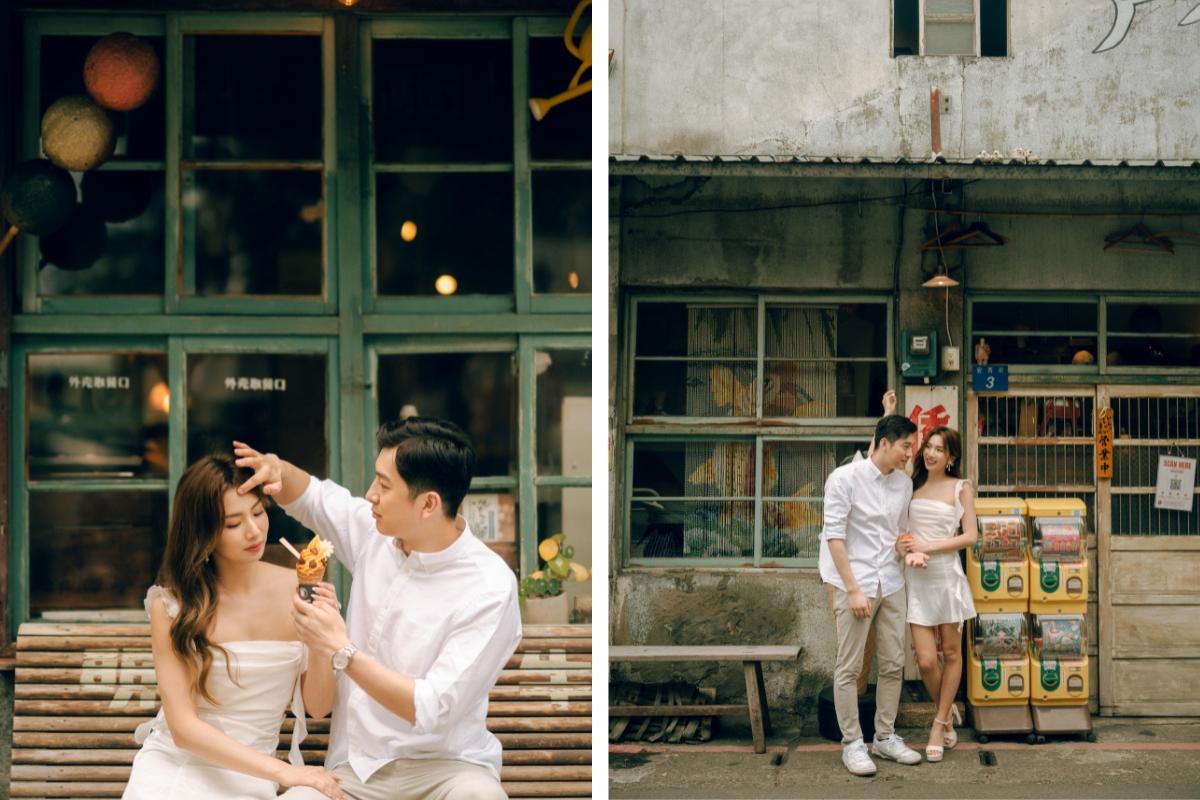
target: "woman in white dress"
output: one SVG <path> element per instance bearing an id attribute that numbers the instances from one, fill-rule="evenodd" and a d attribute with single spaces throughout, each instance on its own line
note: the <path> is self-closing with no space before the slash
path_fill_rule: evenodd
<path id="1" fill-rule="evenodd" d="M 261 562 L 269 531 L 265 507 L 270 501 L 256 489 L 241 495 L 237 489 L 253 476 L 227 455 L 203 457 L 187 469 L 178 484 L 162 569 L 147 597 L 156 680 L 163 707 L 155 719 L 138 727 L 135 737 L 142 747 L 135 759 L 123 800 L 274 800 L 279 786 L 310 786 L 336 800 L 344 800 L 335 777 L 322 767 L 305 766 L 298 747 L 305 734 L 305 712 L 319 719 L 332 711 L 335 684 L 331 663 L 307 665 L 307 650 L 297 637 L 291 613 L 298 580 L 294 571 Z M 296 716 L 288 764 L 274 757 L 288 703 Z M 337 605 L 331 586 L 323 583 L 314 602 Z"/>
<path id="2" fill-rule="evenodd" d="M 914 491 L 909 510 L 909 534 L 897 541 L 897 550 L 905 555 L 908 615 L 917 661 L 925 684 L 937 707 L 926 751 L 927 761 L 941 761 L 945 750 L 958 743 L 953 721 L 962 722 L 953 701 L 962 675 L 962 630 L 964 621 L 975 616 L 973 599 L 958 552 L 974 544 L 977 530 L 972 486 L 961 478 L 961 438 L 955 430 L 942 425 L 930 431 L 914 461 L 913 480 Z M 937 633 L 941 639 L 943 666 L 938 666 Z"/>

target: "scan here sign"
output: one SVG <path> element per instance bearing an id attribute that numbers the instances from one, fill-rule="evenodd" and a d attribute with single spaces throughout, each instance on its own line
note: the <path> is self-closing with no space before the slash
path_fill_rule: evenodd
<path id="1" fill-rule="evenodd" d="M 1196 469 L 1196 459 L 1172 455 L 1159 456 L 1155 508 L 1188 511 L 1192 509 Z"/>

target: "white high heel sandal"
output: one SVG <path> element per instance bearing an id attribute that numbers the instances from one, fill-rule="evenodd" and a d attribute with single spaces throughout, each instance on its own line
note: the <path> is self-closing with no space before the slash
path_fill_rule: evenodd
<path id="1" fill-rule="evenodd" d="M 950 728 L 944 735 L 944 740 L 946 749 L 952 749 L 958 744 L 958 738 L 956 729 Z M 963 723 L 961 715 L 956 706 L 952 704 L 952 713 L 951 717 L 956 725 L 962 725 Z M 942 725 L 950 725 L 949 720 Z"/>
<path id="2" fill-rule="evenodd" d="M 937 745 L 927 745 L 925 749 L 926 759 L 930 763 L 940 762 L 943 758 L 945 748 Z M 935 722 L 945 726 L 949 724 L 949 721 L 944 721 L 940 720 L 935 717 Z"/>

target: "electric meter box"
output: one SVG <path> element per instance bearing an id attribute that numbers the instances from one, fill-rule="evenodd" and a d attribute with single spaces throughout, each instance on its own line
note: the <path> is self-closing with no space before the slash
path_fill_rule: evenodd
<path id="1" fill-rule="evenodd" d="M 1081 614 L 1085 612 L 1088 592 L 1088 563 L 1086 549 L 1086 505 L 1077 498 L 1029 498 L 1027 502 L 1031 530 L 1030 557 L 1032 576 L 1029 609 L 1033 614 Z"/>
<path id="2" fill-rule="evenodd" d="M 935 331 L 902 331 L 900 369 L 902 382 L 906 384 L 931 384 L 938 376 L 938 358 L 937 335 Z"/>
<path id="3" fill-rule="evenodd" d="M 1022 498 L 1009 497 L 1005 498 L 979 498 L 975 501 L 979 534 L 975 545 L 966 552 L 966 569 L 976 613 L 997 613 L 1026 612 L 1029 608 L 1031 566 L 1029 559 L 1029 538 L 1026 518 L 1027 506 Z"/>

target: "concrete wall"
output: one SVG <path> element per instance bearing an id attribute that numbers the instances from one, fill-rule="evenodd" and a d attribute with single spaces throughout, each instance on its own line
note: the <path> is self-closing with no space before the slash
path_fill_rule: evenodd
<path id="1" fill-rule="evenodd" d="M 1009 3 L 1009 57 L 891 57 L 891 0 L 610 0 L 610 47 L 615 51 L 610 80 L 610 151 L 615 153 L 756 154 L 928 159 L 930 155 L 929 87 L 939 85 L 951 104 L 941 120 L 943 154 L 948 158 L 973 158 L 981 149 L 1009 156 L 1014 148 L 1030 148 L 1042 159 L 1110 159 L 1191 160 L 1200 158 L 1200 85 L 1195 79 L 1200 56 L 1200 23 L 1184 26 L 1196 0 L 1153 0 L 1137 4 L 1125 38 L 1107 52 L 1093 53 L 1113 29 L 1116 5 L 1108 0 L 1046 0 Z"/>
<path id="2" fill-rule="evenodd" d="M 927 182 L 875 180 L 736 178 L 688 179 L 625 177 L 614 183 L 610 237 L 610 370 L 625 356 L 621 299 L 634 291 L 750 291 L 898 293 L 898 328 L 946 331 L 947 292 L 920 287 L 936 266 L 934 253 L 918 247 L 935 233 Z M 825 589 L 814 570 L 624 569 L 615 566 L 610 581 L 610 638 L 615 644 L 796 643 L 805 649 L 799 664 L 774 664 L 767 670 L 767 691 L 772 707 L 800 711 L 831 678 L 836 648 Z M 963 403 L 969 383 L 970 348 L 964 340 L 964 291 L 1067 291 L 1200 294 L 1200 247 L 1180 247 L 1174 258 L 1102 251 L 1105 235 L 1138 223 L 1138 218 L 988 217 L 991 228 L 1013 239 L 1012 246 L 967 254 L 948 253 L 952 273 L 965 285 L 949 290 L 949 328 L 955 343 L 963 347 L 963 372 L 942 374 L 937 383 L 957 386 Z M 937 206 L 1022 214 L 1200 212 L 1200 182 L 1013 181 L 979 181 L 937 197 Z M 721 699 L 745 696 L 737 665 L 683 664 L 638 668 L 620 665 L 617 675 L 645 681 L 665 681 L 676 675 L 717 689 Z M 626 388 L 610 371 L 610 394 L 616 440 L 613 452 L 610 563 L 619 566 L 623 511 L 619 502 L 623 463 L 622 418 Z M 1200 218 L 1145 219 L 1152 230 L 1200 230 Z M 1199 241 L 1176 237 L 1181 244 Z"/>

